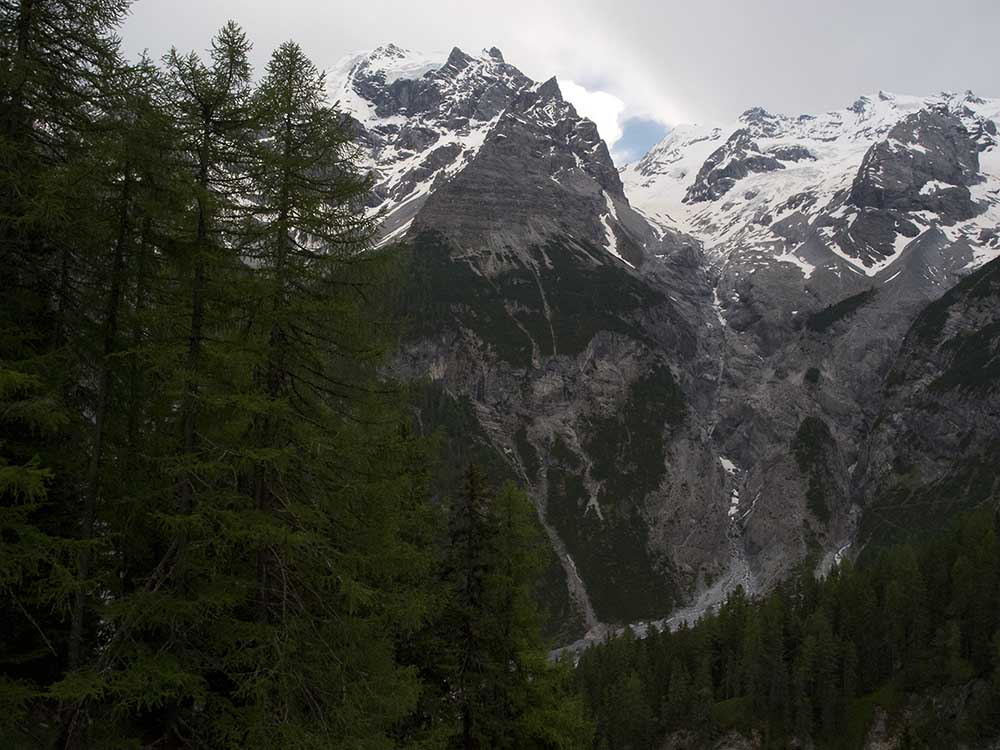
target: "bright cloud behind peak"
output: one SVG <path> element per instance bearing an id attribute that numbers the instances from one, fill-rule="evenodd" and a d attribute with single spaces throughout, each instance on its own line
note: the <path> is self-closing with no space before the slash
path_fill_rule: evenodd
<path id="1" fill-rule="evenodd" d="M 613 94 L 603 91 L 590 91 L 571 80 L 560 80 L 559 85 L 564 98 L 571 103 L 579 114 L 593 121 L 597 127 L 598 131 L 610 149 L 620 140 L 623 134 L 623 115 L 626 107 L 624 101 Z"/>

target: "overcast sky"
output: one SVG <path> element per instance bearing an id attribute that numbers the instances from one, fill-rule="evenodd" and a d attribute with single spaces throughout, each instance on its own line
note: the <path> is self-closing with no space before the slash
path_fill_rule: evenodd
<path id="1" fill-rule="evenodd" d="M 845 107 L 861 94 L 880 90 L 919 94 L 970 89 L 983 96 L 1000 97 L 1000 0 L 490 0 L 137 0 L 122 33 L 128 54 L 147 49 L 157 57 L 174 45 L 183 50 L 206 48 L 213 32 L 231 17 L 242 24 L 255 44 L 255 63 L 261 68 L 272 48 L 288 38 L 297 40 L 320 67 L 330 68 L 345 54 L 389 43 L 426 52 L 460 47 L 470 53 L 498 46 L 507 60 L 538 81 L 556 74 L 568 99 L 596 122 L 620 162 L 637 157 L 673 123 L 695 121 L 728 121 L 753 105 L 793 115 Z"/>

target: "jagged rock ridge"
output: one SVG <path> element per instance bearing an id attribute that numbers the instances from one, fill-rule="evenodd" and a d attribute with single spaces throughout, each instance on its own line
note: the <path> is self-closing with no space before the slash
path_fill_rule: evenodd
<path id="1" fill-rule="evenodd" d="M 751 109 L 729 128 L 678 127 L 644 158 L 619 174 L 595 127 L 562 98 L 557 81 L 531 82 L 494 48 L 474 57 L 456 49 L 435 59 L 390 46 L 343 61 L 331 81 L 332 94 L 355 118 L 366 160 L 377 181 L 370 208 L 381 213 L 384 243 L 404 239 L 413 260 L 405 304 L 417 323 L 394 363 L 396 372 L 470 408 L 500 463 L 532 489 L 577 616 L 565 621 L 560 637 L 599 636 L 609 623 L 694 616 L 738 585 L 751 591 L 769 587 L 807 556 L 826 566 L 861 547 L 873 454 L 884 383 L 921 308 L 999 251 L 997 103 L 966 96 L 863 98 L 840 113 L 789 118 Z"/>

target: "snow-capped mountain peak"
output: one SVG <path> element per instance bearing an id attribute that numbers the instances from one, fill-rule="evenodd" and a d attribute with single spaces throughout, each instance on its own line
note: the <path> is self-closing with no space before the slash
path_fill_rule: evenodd
<path id="1" fill-rule="evenodd" d="M 1000 254 L 1000 151 L 997 134 L 1000 117 L 1000 100 L 983 99 L 970 92 L 919 97 L 881 92 L 859 98 L 847 108 L 817 115 L 779 116 L 757 107 L 746 111 L 734 122 L 721 126 L 686 125 L 674 129 L 642 159 L 622 170 L 628 196 L 643 211 L 701 239 L 721 264 L 736 255 L 754 259 L 752 268 L 784 261 L 797 266 L 808 279 L 816 268 L 876 277 L 895 263 L 915 239 L 940 235 L 959 246 L 948 258 L 948 272 L 964 271 Z"/>
<path id="2" fill-rule="evenodd" d="M 504 61 L 499 49 L 486 50 L 476 58 L 455 47 L 448 53 L 423 53 L 388 44 L 367 52 L 353 54 L 341 59 L 332 69 L 327 81 L 331 99 L 357 121 L 364 147 L 364 160 L 376 178 L 370 208 L 382 215 L 384 239 L 394 239 L 403 234 L 435 185 L 453 176 L 476 155 L 490 127 L 514 94 L 531 84 L 525 76 Z"/>
<path id="3" fill-rule="evenodd" d="M 384 85 L 389 85 L 400 79 L 417 79 L 429 72 L 440 68 L 448 57 L 446 53 L 425 54 L 399 47 L 394 44 L 388 44 L 369 51 L 352 53 L 341 58 L 328 72 L 331 100 L 340 102 L 342 106 L 360 119 L 367 119 L 372 116 L 371 103 L 355 90 L 355 82 L 367 79 L 380 79 Z"/>
<path id="4" fill-rule="evenodd" d="M 338 63 L 329 79 L 330 98 L 355 119 L 366 164 L 374 176 L 375 185 L 370 198 L 370 210 L 381 217 L 381 243 L 400 239 L 409 231 L 430 197 L 452 182 L 488 149 L 491 153 L 481 167 L 485 173 L 472 180 L 476 187 L 520 201 L 530 197 L 527 208 L 539 215 L 521 225 L 517 231 L 559 232 L 568 222 L 568 210 L 577 211 L 593 245 L 601 246 L 617 261 L 636 269 L 647 244 L 655 256 L 665 232 L 655 230 L 628 206 L 618 173 L 594 123 L 578 114 L 572 104 L 564 99 L 555 77 L 536 83 L 507 61 L 495 46 L 473 56 L 455 47 L 446 55 L 426 55 L 389 44 L 369 52 L 349 56 Z M 434 228 L 451 227 L 458 234 L 465 220 L 453 205 L 448 216 L 435 215 Z M 498 222 L 496 232 L 516 231 L 514 222 Z M 482 222 L 482 216 L 469 216 L 468 222 Z"/>

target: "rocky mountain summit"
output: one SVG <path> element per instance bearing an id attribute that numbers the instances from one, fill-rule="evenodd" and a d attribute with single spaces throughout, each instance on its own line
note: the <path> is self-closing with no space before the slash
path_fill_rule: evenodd
<path id="1" fill-rule="evenodd" d="M 762 263 L 780 262 L 797 265 L 808 279 L 815 271 L 875 276 L 892 265 L 915 240 L 941 231 L 950 242 L 966 244 L 956 262 L 977 266 L 1000 253 L 994 230 L 1000 220 L 1000 157 L 997 150 L 1000 100 L 983 100 L 970 92 L 922 98 L 881 93 L 861 98 L 845 109 L 819 115 L 781 116 L 757 108 L 746 111 L 735 124 L 724 126 L 680 126 L 622 173 L 631 201 L 653 218 L 680 227 L 702 240 L 712 255 L 725 260 L 739 247 L 757 252 Z"/>
<path id="2" fill-rule="evenodd" d="M 411 261 L 402 306 L 414 323 L 394 362 L 395 373 L 420 385 L 424 425 L 463 425 L 455 454 L 478 450 L 531 489 L 555 554 L 548 596 L 562 642 L 602 633 L 613 623 L 692 618 L 739 585 L 752 592 L 768 588 L 805 559 L 820 569 L 877 541 L 885 524 L 870 524 L 876 506 L 896 525 L 910 517 L 906 504 L 962 469 L 963 445 L 985 450 L 987 436 L 1000 434 L 993 381 L 979 385 L 975 435 L 937 424 L 948 437 L 931 472 L 918 476 L 897 471 L 922 455 L 899 447 L 914 434 L 931 434 L 935 394 L 922 384 L 947 372 L 977 338 L 977 367 L 993 367 L 995 306 L 955 297 L 932 358 L 914 343 L 929 305 L 1000 253 L 1000 103 L 965 94 L 920 98 L 884 94 L 860 99 L 844 111 L 792 118 L 751 109 L 730 127 L 679 126 L 639 161 L 618 172 L 595 126 L 564 100 L 557 81 L 533 82 L 492 48 L 475 57 L 455 48 L 448 55 L 424 56 L 391 45 L 341 61 L 330 78 L 331 95 L 354 119 L 364 161 L 375 177 L 370 207 L 382 220 L 381 243 L 401 241 Z M 973 409 L 964 380 L 948 393 L 960 393 L 959 422 Z M 954 498 L 956 508 L 980 495 Z"/>
<path id="3" fill-rule="evenodd" d="M 339 62 L 332 77 L 332 97 L 356 119 L 364 149 L 363 161 L 376 175 L 370 208 L 382 212 L 383 242 L 398 239 L 409 231 L 428 198 L 446 188 L 457 178 L 479 173 L 490 179 L 490 206 L 481 204 L 462 215 L 469 224 L 462 229 L 478 243 L 478 232 L 488 224 L 475 217 L 478 209 L 519 212 L 503 225 L 503 232 L 544 234 L 551 227 L 539 226 L 554 218 L 577 233 L 586 230 L 587 239 L 632 266 L 642 263 L 642 248 L 661 239 L 664 232 L 654 233 L 628 206 L 618 172 L 593 122 L 578 116 L 571 104 L 563 99 L 556 79 L 536 84 L 507 62 L 495 47 L 474 58 L 455 47 L 443 62 L 390 45 Z M 457 230 L 458 207 L 449 206 L 448 221 L 440 224 L 427 215 L 423 225 Z M 560 200 L 544 205 L 549 187 L 540 181 L 556 185 Z M 529 165 L 511 158 L 524 155 L 525 148 L 534 158 Z M 529 173 L 515 174 L 514 167 L 529 166 Z M 501 196 L 499 190 L 509 185 L 513 188 Z"/>

